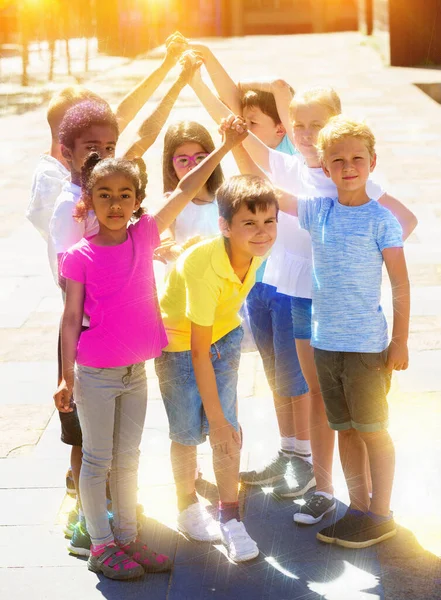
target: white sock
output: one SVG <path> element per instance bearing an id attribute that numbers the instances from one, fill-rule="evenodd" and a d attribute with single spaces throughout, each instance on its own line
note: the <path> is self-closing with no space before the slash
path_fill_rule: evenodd
<path id="1" fill-rule="evenodd" d="M 295 437 L 282 437 L 281 435 L 280 442 L 281 446 L 281 451 L 284 452 L 288 453 L 292 453 L 295 451 L 296 439 Z"/>
<path id="2" fill-rule="evenodd" d="M 319 491 L 318 492 L 314 492 L 314 495 L 319 495 L 324 497 L 329 500 L 331 500 L 333 499 L 333 495 L 325 492 Z"/>
<path id="3" fill-rule="evenodd" d="M 295 437 L 295 446 L 294 450 L 295 454 L 307 462 L 312 464 L 312 460 L 311 447 L 310 440 L 300 440 Z"/>

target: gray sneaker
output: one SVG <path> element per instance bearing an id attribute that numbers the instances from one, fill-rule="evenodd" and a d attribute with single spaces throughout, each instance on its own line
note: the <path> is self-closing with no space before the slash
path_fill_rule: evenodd
<path id="1" fill-rule="evenodd" d="M 300 509 L 298 512 L 294 513 L 293 518 L 294 522 L 304 524 L 314 524 L 320 522 L 325 515 L 335 510 L 336 506 L 335 498 L 328 499 L 320 494 L 313 494 Z"/>
<path id="2" fill-rule="evenodd" d="M 278 455 L 268 464 L 263 467 L 259 470 L 254 470 L 247 472 L 240 472 L 240 481 L 248 485 L 269 485 L 279 481 L 283 480 L 288 467 L 291 461 L 291 458 L 286 456 L 279 451 Z"/>
<path id="3" fill-rule="evenodd" d="M 284 479 L 274 487 L 273 493 L 277 496 L 283 498 L 295 498 L 303 496 L 307 491 L 316 485 L 316 482 L 312 465 L 309 463 L 298 457 L 293 457 L 291 460 L 286 472 Z"/>

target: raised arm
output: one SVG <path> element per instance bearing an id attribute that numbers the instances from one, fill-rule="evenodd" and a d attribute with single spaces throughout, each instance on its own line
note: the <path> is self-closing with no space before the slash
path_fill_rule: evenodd
<path id="1" fill-rule="evenodd" d="M 418 222 L 417 217 L 403 204 L 400 201 L 386 193 L 379 198 L 378 202 L 392 212 L 401 225 L 403 232 L 403 241 L 407 239 L 417 226 Z"/>
<path id="2" fill-rule="evenodd" d="M 240 81 L 238 85 L 241 97 L 247 90 L 256 90 L 273 93 L 277 109 L 281 122 L 285 129 L 292 143 L 294 143 L 289 108 L 291 102 L 294 95 L 294 90 L 284 79 L 273 79 L 268 81 Z"/>
<path id="3" fill-rule="evenodd" d="M 132 159 L 135 157 L 142 156 L 147 150 L 156 140 L 170 113 L 181 91 L 190 81 L 196 69 L 200 68 L 201 60 L 191 57 L 182 63 L 182 70 L 167 93 L 150 116 L 143 122 L 138 131 L 139 139 L 129 148 L 125 154 L 125 158 Z"/>
<path id="4" fill-rule="evenodd" d="M 239 116 L 231 124 L 230 128 L 225 130 L 223 140 L 221 144 L 195 168 L 185 175 L 176 188 L 166 200 L 165 204 L 154 216 L 158 227 L 159 233 L 162 233 L 176 218 L 189 202 L 193 199 L 209 178 L 215 168 L 226 154 L 236 145 L 240 143 L 246 135 L 246 125 Z"/>
<path id="5" fill-rule="evenodd" d="M 392 287 L 393 301 L 393 329 L 391 342 L 389 346 L 386 366 L 388 370 L 405 370 L 408 366 L 408 347 L 407 347 L 409 328 L 410 308 L 410 288 L 403 248 L 385 248 L 382 253 Z"/>
<path id="6" fill-rule="evenodd" d="M 242 109 L 241 102 L 240 91 L 232 79 L 210 49 L 206 45 L 188 39 L 178 32 L 176 32 L 166 40 L 166 44 L 176 43 L 186 45 L 189 49 L 198 53 L 202 58 L 211 79 L 221 100 L 229 107 L 234 114 L 241 114 Z"/>
<path id="7" fill-rule="evenodd" d="M 200 69 L 197 69 L 190 83 L 191 86 L 195 92 L 202 104 L 213 119 L 220 125 L 222 119 L 229 119 L 233 114 L 203 81 L 200 73 Z M 256 163 L 263 169 L 269 171 L 269 155 L 270 151 L 268 147 L 250 132 L 244 141 L 244 146 Z"/>
<path id="8" fill-rule="evenodd" d="M 178 42 L 172 42 L 167 48 L 166 55 L 161 65 L 157 68 L 138 85 L 130 91 L 120 103 L 115 111 L 119 127 L 121 133 L 132 120 L 152 95 L 165 78 L 168 73 L 175 64 L 182 53 L 185 49 L 185 45 Z"/>

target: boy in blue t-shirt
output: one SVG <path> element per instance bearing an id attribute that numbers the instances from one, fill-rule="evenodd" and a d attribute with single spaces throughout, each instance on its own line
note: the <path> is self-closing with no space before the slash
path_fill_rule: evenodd
<path id="1" fill-rule="evenodd" d="M 324 542 L 352 548 L 368 547 L 396 535 L 396 528 L 390 508 L 395 462 L 394 446 L 387 430 L 388 416 L 387 394 L 389 390 L 392 370 L 402 370 L 408 367 L 408 338 L 410 303 L 409 283 L 403 248 L 401 227 L 392 213 L 370 198 L 366 192 L 366 182 L 376 163 L 374 135 L 365 124 L 337 115 L 320 131 L 317 146 L 324 170 L 338 188 L 338 198 L 295 199 L 287 193 L 280 201 L 280 208 L 299 217 L 300 226 L 310 232 L 313 249 L 313 331 L 311 343 L 330 427 L 338 432 L 340 456 L 350 496 L 350 506 L 343 518 L 318 533 L 317 538 Z M 387 325 L 380 303 L 382 263 L 386 265 L 393 291 L 393 322 L 392 341 L 388 342 Z M 366 457 L 369 461 L 372 479 L 372 500 L 369 496 Z"/>

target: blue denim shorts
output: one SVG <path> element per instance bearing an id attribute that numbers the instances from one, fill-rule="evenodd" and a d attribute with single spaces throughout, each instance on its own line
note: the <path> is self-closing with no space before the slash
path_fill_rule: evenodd
<path id="1" fill-rule="evenodd" d="M 294 339 L 311 339 L 312 335 L 312 300 L 307 298 L 293 297 L 291 299 L 291 312 L 294 335 Z"/>
<path id="2" fill-rule="evenodd" d="M 291 311 L 291 297 L 277 292 L 276 287 L 263 283 L 257 282 L 249 293 L 246 301 L 251 329 L 262 360 L 268 382 L 272 391 L 283 397 L 299 396 L 308 392 L 308 387 L 302 373 L 297 355 L 292 324 Z"/>
<path id="3" fill-rule="evenodd" d="M 170 439 L 183 445 L 193 446 L 203 443 L 209 433 L 209 425 L 206 417 L 196 381 L 190 351 L 180 352 L 162 352 L 161 356 L 155 359 L 155 367 L 159 382 L 160 389 L 169 421 Z M 242 327 L 238 327 L 226 335 L 211 346 L 211 359 L 215 374 L 218 393 L 225 419 L 239 431 L 237 416 L 237 384 L 243 334 Z"/>

